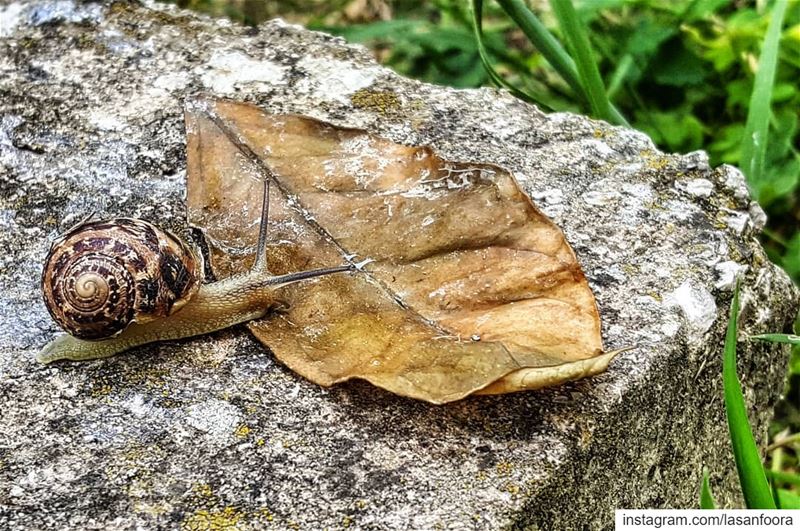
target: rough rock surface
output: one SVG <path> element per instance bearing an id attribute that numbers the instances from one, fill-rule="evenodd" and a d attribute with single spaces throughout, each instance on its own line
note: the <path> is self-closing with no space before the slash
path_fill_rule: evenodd
<path id="1" fill-rule="evenodd" d="M 494 89 L 457 91 L 406 80 L 375 64 L 366 50 L 276 20 L 252 30 L 158 6 L 97 5 L 66 0 L 0 4 L 0 528 L 4 529 L 321 528 L 398 529 L 609 528 L 615 507 L 692 507 L 696 503 L 701 467 L 710 466 L 714 491 L 728 506 L 739 503 L 721 400 L 721 348 L 734 275 L 745 274 L 740 367 L 756 432 L 761 435 L 782 385 L 787 352 L 779 347 L 746 342 L 744 334 L 785 329 L 797 312 L 797 293 L 786 276 L 768 262 L 756 239 L 765 217 L 749 197 L 739 170 L 709 167 L 704 153 L 675 156 L 659 153 L 645 135 L 567 114 L 547 115 Z M 148 347 L 113 359 L 82 364 L 36 365 L 33 354 L 57 332 L 40 300 L 38 280 L 49 241 L 88 213 L 144 217 L 187 235 L 183 200 L 185 165 L 182 101 L 199 92 L 255 102 L 269 110 L 304 114 L 346 126 L 363 127 L 402 143 L 431 145 L 448 159 L 496 163 L 513 170 L 537 204 L 566 232 L 598 297 L 607 347 L 640 346 L 617 359 L 606 374 L 559 388 L 508 396 L 473 398 L 441 408 L 397 397 L 360 383 L 322 390 L 283 368 L 241 327 L 197 339 Z"/>

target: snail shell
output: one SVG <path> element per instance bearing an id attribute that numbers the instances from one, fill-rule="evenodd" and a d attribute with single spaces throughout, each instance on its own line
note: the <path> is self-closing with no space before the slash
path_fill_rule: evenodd
<path id="1" fill-rule="evenodd" d="M 42 287 L 45 303 L 54 320 L 68 333 L 80 339 L 95 340 L 111 337 L 120 333 L 132 322 L 145 322 L 171 314 L 181 308 L 199 288 L 202 271 L 202 261 L 188 245 L 175 236 L 142 220 L 127 218 L 83 223 L 63 235 L 52 245 L 43 270 Z"/>

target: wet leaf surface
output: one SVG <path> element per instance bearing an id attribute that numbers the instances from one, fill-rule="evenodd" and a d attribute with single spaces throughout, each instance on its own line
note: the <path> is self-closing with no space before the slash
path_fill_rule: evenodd
<path id="1" fill-rule="evenodd" d="M 363 273 L 333 275 L 282 288 L 280 295 L 287 308 L 248 325 L 251 331 L 289 368 L 324 387 L 358 377 L 395 393 L 436 403 L 457 400 L 473 393 L 504 393 L 552 385 L 604 371 L 614 354 L 603 354 L 597 305 L 573 253 L 559 228 L 536 209 L 508 171 L 488 164 L 462 164 L 445 161 L 428 148 L 399 145 L 358 130 L 338 128 L 303 116 L 271 115 L 249 104 L 203 99 L 187 104 L 189 220 L 204 232 L 211 248 L 211 266 L 218 279 L 246 269 L 252 262 L 257 238 L 262 178 L 271 179 L 269 268 L 275 275 L 346 262 L 373 259 Z"/>

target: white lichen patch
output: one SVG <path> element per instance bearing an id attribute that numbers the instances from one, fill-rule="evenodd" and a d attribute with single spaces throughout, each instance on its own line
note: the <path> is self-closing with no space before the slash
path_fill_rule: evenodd
<path id="1" fill-rule="evenodd" d="M 681 157 L 681 162 L 686 169 L 697 170 L 702 170 L 704 171 L 710 169 L 708 155 L 704 150 L 698 150 L 686 154 Z"/>
<path id="2" fill-rule="evenodd" d="M 77 64 L 83 64 L 89 62 L 94 54 L 90 51 L 72 49 L 57 58 L 33 61 L 32 65 L 46 73 L 54 81 L 77 85 L 81 85 L 83 81 L 83 74 L 73 67 Z"/>
<path id="3" fill-rule="evenodd" d="M 751 220 L 749 212 L 732 212 L 725 217 L 725 224 L 738 235 L 742 235 L 746 229 Z"/>
<path id="4" fill-rule="evenodd" d="M 6 6 L 0 6 L 0 37 L 6 37 L 11 35 L 17 27 L 22 19 L 25 6 L 21 3 L 12 3 Z"/>
<path id="5" fill-rule="evenodd" d="M 592 206 L 596 206 L 598 207 L 611 205 L 617 202 L 622 198 L 622 194 L 618 191 L 614 190 L 595 190 L 586 192 L 581 196 L 584 202 Z"/>
<path id="6" fill-rule="evenodd" d="M 204 86 L 218 94 L 229 94 L 234 93 L 239 89 L 245 89 L 258 92 L 267 90 L 273 86 L 283 84 L 285 80 L 286 67 L 268 60 L 253 58 L 240 51 L 216 51 L 206 64 L 196 69 Z"/>
<path id="7" fill-rule="evenodd" d="M 663 206 L 665 210 L 661 211 L 661 216 L 665 219 L 684 221 L 689 221 L 694 215 L 702 214 L 702 210 L 695 204 L 684 201 L 672 199 L 665 202 Z"/>
<path id="8" fill-rule="evenodd" d="M 4 209 L 0 208 L 0 231 L 11 232 L 17 230 L 18 226 L 15 220 L 16 212 L 15 210 L 8 209 Z M 0 257 L 0 263 L 2 263 L 2 257 Z M 13 258 L 9 256 L 8 258 Z"/>
<path id="9" fill-rule="evenodd" d="M 16 127 L 23 123 L 23 119 L 19 116 L 11 114 L 0 117 L 0 148 L 6 148 L 10 150 L 16 150 L 9 135 Z"/>
<path id="10" fill-rule="evenodd" d="M 589 154 L 602 160 L 608 159 L 615 156 L 616 154 L 615 150 L 606 143 L 598 139 L 591 138 L 581 142 L 577 149 Z"/>
<path id="11" fill-rule="evenodd" d="M 651 138 L 644 133 L 631 129 L 615 128 L 614 133 L 618 144 L 624 145 L 630 150 L 636 150 L 640 152 L 647 150 L 655 150 L 655 145 Z"/>
<path id="12" fill-rule="evenodd" d="M 626 196 L 626 204 L 634 206 L 636 202 L 642 203 L 653 200 L 655 193 L 651 185 L 644 183 L 624 183 L 621 188 Z"/>
<path id="13" fill-rule="evenodd" d="M 728 290 L 732 290 L 735 284 L 737 278 L 744 274 L 749 268 L 748 266 L 732 261 L 718 262 L 714 267 L 715 272 L 717 275 L 717 280 L 715 284 L 716 289 Z"/>
<path id="14" fill-rule="evenodd" d="M 47 488 L 55 492 L 63 494 L 69 493 L 74 482 L 81 474 L 82 462 L 65 458 L 59 458 L 44 463 L 43 466 L 30 468 L 19 475 L 14 483 L 17 487 L 16 493 L 21 496 L 26 491 L 35 491 L 43 488 Z"/>
<path id="15" fill-rule="evenodd" d="M 156 78 L 153 82 L 153 87 L 165 90 L 169 92 L 180 90 L 186 87 L 190 81 L 189 76 L 183 72 L 173 72 L 164 74 Z"/>
<path id="16" fill-rule="evenodd" d="M 700 197 L 705 198 L 710 197 L 714 190 L 714 184 L 708 179 L 699 178 L 686 181 L 678 181 L 674 184 L 676 188 L 694 197 Z"/>
<path id="17" fill-rule="evenodd" d="M 297 83 L 296 90 L 302 93 L 313 94 L 317 97 L 342 103 L 349 103 L 351 95 L 361 89 L 371 86 L 380 75 L 384 73 L 383 68 L 377 67 L 365 68 L 349 62 L 329 58 L 309 57 L 304 57 L 296 65 L 308 75 Z"/>
<path id="18" fill-rule="evenodd" d="M 652 272 L 657 278 L 662 279 L 671 277 L 673 272 L 671 268 L 666 266 L 657 266 L 659 267 L 648 268 L 644 269 Z"/>
<path id="19" fill-rule="evenodd" d="M 689 330 L 689 334 L 695 339 L 700 339 L 704 333 L 710 329 L 716 319 L 718 311 L 714 297 L 705 287 L 697 285 L 690 281 L 686 281 L 673 291 L 663 296 L 663 305 L 668 308 L 678 307 L 686 320 Z"/>
<path id="20" fill-rule="evenodd" d="M 622 186 L 618 179 L 611 177 L 607 177 L 596 181 L 589 186 L 587 191 L 581 193 L 580 198 L 587 204 L 594 207 L 606 207 L 618 205 L 622 201 L 624 196 Z"/>
<path id="21" fill-rule="evenodd" d="M 646 164 L 642 162 L 632 161 L 628 161 L 623 163 L 615 165 L 612 171 L 612 175 L 620 178 L 624 179 L 631 175 L 636 174 L 646 167 Z"/>
<path id="22" fill-rule="evenodd" d="M 187 407 L 185 421 L 190 426 L 204 433 L 211 442 L 222 444 L 233 438 L 235 430 L 241 423 L 242 417 L 238 408 L 226 401 L 213 399 Z"/>
<path id="23" fill-rule="evenodd" d="M 147 396 L 141 393 L 133 393 L 121 400 L 120 405 L 126 409 L 137 418 L 151 418 L 155 416 L 163 417 L 163 409 L 155 406 L 152 400 L 148 400 Z"/>
<path id="24" fill-rule="evenodd" d="M 71 23 L 99 22 L 102 18 L 103 6 L 99 4 L 85 4 L 69 0 L 60 0 L 52 2 L 38 4 L 31 8 L 28 13 L 28 21 L 35 26 L 60 21 L 65 21 Z"/>
<path id="25" fill-rule="evenodd" d="M 604 269 L 604 272 L 610 276 L 618 282 L 623 283 L 627 281 L 628 277 L 620 265 L 614 264 Z"/>
<path id="26" fill-rule="evenodd" d="M 112 30 L 109 29 L 100 33 L 99 38 L 112 53 L 127 57 L 132 57 L 142 49 L 142 43 L 127 38 L 125 34 L 116 29 Z"/>
<path id="27" fill-rule="evenodd" d="M 680 323 L 673 319 L 667 319 L 660 325 L 660 331 L 667 337 L 672 337 L 676 335 L 680 328 Z"/>
<path id="28" fill-rule="evenodd" d="M 765 227 L 767 220 L 766 214 L 759 204 L 754 201 L 752 201 L 748 210 L 754 229 L 757 231 L 761 231 Z"/>
<path id="29" fill-rule="evenodd" d="M 484 130 L 492 136 L 498 138 L 509 138 L 530 126 L 523 118 L 517 115 L 511 117 L 501 112 L 490 112 L 495 109 L 488 109 L 488 113 L 487 119 L 482 121 L 481 125 Z"/>
<path id="30" fill-rule="evenodd" d="M 728 254 L 728 245 L 726 241 L 714 233 L 706 233 L 706 237 L 710 240 L 702 242 L 698 241 L 692 242 L 686 242 L 685 248 L 689 262 L 693 264 L 701 264 L 707 267 L 713 266 Z"/>
<path id="31" fill-rule="evenodd" d="M 735 198 L 741 200 L 749 200 L 750 196 L 744 175 L 738 168 L 728 165 L 724 165 L 719 168 L 724 172 L 724 176 L 722 182 L 726 188 L 732 191 Z"/>
<path id="32" fill-rule="evenodd" d="M 549 188 L 539 191 L 535 191 L 530 194 L 532 199 L 536 205 L 546 215 L 555 221 L 559 219 L 563 215 L 565 210 L 564 199 L 564 194 L 562 190 L 557 188 Z"/>
<path id="33" fill-rule="evenodd" d="M 655 192 L 651 186 L 645 183 L 623 183 L 621 187 L 622 193 L 622 205 L 619 209 L 619 213 L 620 219 L 627 223 L 636 223 L 636 220 L 640 218 L 642 211 L 649 209 L 652 204 L 656 201 L 656 196 Z"/>
<path id="34" fill-rule="evenodd" d="M 104 110 L 95 110 L 90 112 L 88 119 L 89 123 L 101 130 L 106 131 L 118 131 L 124 129 L 126 126 L 126 122 L 124 121 L 117 115 Z"/>
<path id="35" fill-rule="evenodd" d="M 385 469 L 395 469 L 400 467 L 410 459 L 413 459 L 413 453 L 410 449 L 386 447 L 386 445 L 367 442 L 364 453 L 362 457 L 365 461 L 369 462 L 373 467 Z"/>

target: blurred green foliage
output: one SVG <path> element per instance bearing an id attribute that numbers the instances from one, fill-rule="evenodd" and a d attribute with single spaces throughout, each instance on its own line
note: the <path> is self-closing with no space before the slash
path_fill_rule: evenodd
<path id="1" fill-rule="evenodd" d="M 348 41 L 368 44 L 372 49 L 377 51 L 382 62 L 405 75 L 436 84 L 458 87 L 476 87 L 488 84 L 489 78 L 479 58 L 477 44 L 474 39 L 470 21 L 469 3 L 461 0 L 436 0 L 412 6 L 397 6 L 394 19 L 363 24 L 335 25 L 313 22 L 310 27 L 342 36 Z M 527 70 L 526 54 L 508 45 L 507 35 L 516 29 L 511 21 L 505 21 L 487 33 L 485 42 L 493 57 L 519 71 Z M 500 10 L 495 7 L 493 11 L 499 15 Z"/>

